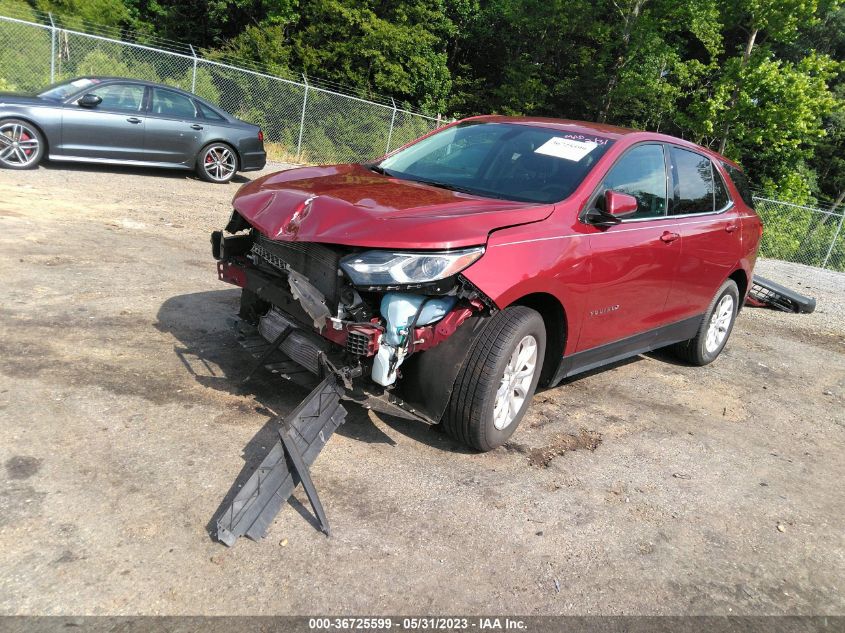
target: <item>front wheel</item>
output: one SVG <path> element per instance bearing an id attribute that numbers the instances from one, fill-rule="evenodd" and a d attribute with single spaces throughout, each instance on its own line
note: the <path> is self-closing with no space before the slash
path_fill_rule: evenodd
<path id="1" fill-rule="evenodd" d="M 729 278 L 720 288 L 706 311 L 697 335 L 692 339 L 679 343 L 673 347 L 675 354 L 694 365 L 702 366 L 713 362 L 725 347 L 734 325 L 739 306 L 739 292 L 736 283 Z"/>
<path id="2" fill-rule="evenodd" d="M 45 146 L 45 142 L 43 136 L 36 127 L 26 121 L 15 119 L 0 120 L 0 166 L 10 169 L 28 169 L 35 168 L 43 158 Z"/>
<path id="3" fill-rule="evenodd" d="M 445 431 L 458 440 L 479 451 L 489 451 L 505 443 L 514 432 L 525 414 L 536 389 L 543 365 L 546 342 L 546 332 L 543 319 L 538 312 L 523 306 L 514 306 L 505 309 L 495 315 L 479 337 L 473 342 L 464 364 L 459 373 L 442 423 Z"/>
<path id="4" fill-rule="evenodd" d="M 238 158 L 233 148 L 223 143 L 211 143 L 202 149 L 198 155 L 196 169 L 199 176 L 207 181 L 220 184 L 229 182 L 234 176 L 238 167 Z"/>

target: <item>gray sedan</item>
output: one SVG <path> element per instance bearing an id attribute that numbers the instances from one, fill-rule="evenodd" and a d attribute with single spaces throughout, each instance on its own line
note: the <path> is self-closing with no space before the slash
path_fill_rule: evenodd
<path id="1" fill-rule="evenodd" d="M 35 167 L 46 156 L 51 160 L 194 169 L 202 179 L 217 183 L 227 183 L 237 172 L 262 169 L 266 161 L 262 132 L 259 127 L 239 120 L 193 94 L 160 84 L 121 78 L 83 77 L 52 86 L 37 95 L 0 93 L 0 168 L 23 169 Z"/>

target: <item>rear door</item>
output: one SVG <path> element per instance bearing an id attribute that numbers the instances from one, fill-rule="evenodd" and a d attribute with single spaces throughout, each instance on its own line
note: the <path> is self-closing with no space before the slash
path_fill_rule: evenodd
<path id="1" fill-rule="evenodd" d="M 195 101 L 187 95 L 168 89 L 152 86 L 145 139 L 145 147 L 147 155 L 156 162 L 171 163 L 192 166 L 201 145 L 204 125 L 204 121 L 199 115 Z"/>
<path id="2" fill-rule="evenodd" d="M 676 230 L 681 236 L 682 246 L 677 274 L 667 304 L 667 310 L 675 321 L 704 313 L 719 287 L 733 271 L 741 256 L 742 248 L 741 220 L 738 209 L 731 199 L 719 168 L 706 155 L 670 144 L 669 151 L 673 191 L 669 215 L 676 220 Z"/>
<path id="3" fill-rule="evenodd" d="M 144 157 L 145 116 L 144 107 L 146 87 L 142 84 L 128 83 L 110 83 L 87 91 L 82 94 L 94 94 L 103 100 L 96 107 L 83 107 L 78 105 L 78 97 L 64 104 L 62 110 L 61 141 L 58 148 L 51 148 L 51 155 L 78 157 L 90 159 L 143 161 Z"/>
<path id="4" fill-rule="evenodd" d="M 590 282 L 587 307 L 576 351 L 583 351 L 639 335 L 633 346 L 639 348 L 655 328 L 666 323 L 665 305 L 678 263 L 681 245 L 671 221 L 667 219 L 667 181 L 665 148 L 660 142 L 635 145 L 619 158 L 609 170 L 591 204 L 601 205 L 607 189 L 634 195 L 638 201 L 638 211 L 617 225 L 606 228 L 593 227 L 589 237 L 590 253 Z"/>

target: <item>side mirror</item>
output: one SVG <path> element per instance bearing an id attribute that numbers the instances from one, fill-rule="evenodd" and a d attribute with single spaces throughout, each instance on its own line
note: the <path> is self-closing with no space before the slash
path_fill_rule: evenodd
<path id="1" fill-rule="evenodd" d="M 638 200 L 632 195 L 609 190 L 605 192 L 605 209 L 607 213 L 617 218 L 621 218 L 629 216 L 636 212 L 638 208 Z"/>
<path id="2" fill-rule="evenodd" d="M 82 107 L 91 108 L 98 106 L 102 101 L 102 97 L 89 93 L 81 97 L 77 102 L 78 105 Z"/>
<path id="3" fill-rule="evenodd" d="M 610 190 L 605 192 L 604 201 L 604 209 L 594 208 L 589 210 L 584 217 L 585 221 L 595 226 L 608 227 L 621 223 L 621 218 L 629 216 L 636 212 L 638 208 L 638 202 L 636 198 L 631 195 Z"/>

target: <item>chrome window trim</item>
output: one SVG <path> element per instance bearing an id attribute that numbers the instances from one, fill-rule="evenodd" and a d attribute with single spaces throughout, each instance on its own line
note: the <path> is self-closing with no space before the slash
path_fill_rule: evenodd
<path id="1" fill-rule="evenodd" d="M 680 218 L 680 219 L 692 217 L 717 216 L 725 213 L 735 206 L 733 200 L 730 200 L 728 204 L 720 210 L 711 212 L 693 213 L 673 215 L 669 215 L 654 217 L 650 217 L 626 219 L 622 219 L 622 223 L 633 223 L 649 221 L 655 221 Z"/>

